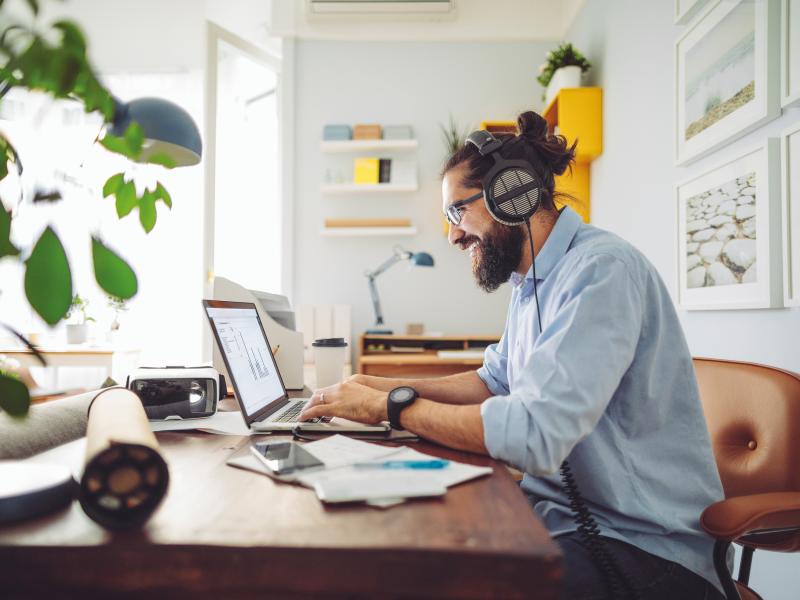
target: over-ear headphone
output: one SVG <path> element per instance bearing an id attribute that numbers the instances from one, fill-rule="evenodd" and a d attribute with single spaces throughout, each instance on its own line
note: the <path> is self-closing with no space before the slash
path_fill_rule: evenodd
<path id="1" fill-rule="evenodd" d="M 503 224 L 513 226 L 526 223 L 537 210 L 540 205 L 540 201 L 545 189 L 540 178 L 527 160 L 507 159 L 501 156 L 498 150 L 503 146 L 503 141 L 498 139 L 487 130 L 478 130 L 468 135 L 466 143 L 474 144 L 481 156 L 493 155 L 495 163 L 483 179 L 484 200 L 487 210 L 494 219 Z"/>

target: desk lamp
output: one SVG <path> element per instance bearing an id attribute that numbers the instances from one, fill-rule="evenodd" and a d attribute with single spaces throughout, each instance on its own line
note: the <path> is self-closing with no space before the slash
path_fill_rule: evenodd
<path id="1" fill-rule="evenodd" d="M 430 267 L 434 266 L 434 260 L 432 256 L 425 252 L 412 253 L 399 246 L 393 248 L 393 255 L 374 270 L 365 272 L 365 275 L 368 279 L 371 297 L 376 319 L 374 327 L 367 330 L 368 334 L 380 334 L 391 335 L 393 331 L 384 327 L 383 315 L 381 310 L 379 297 L 375 283 L 376 278 L 395 264 L 403 260 L 409 260 L 411 265 L 418 266 Z"/>
<path id="2" fill-rule="evenodd" d="M 115 98 L 115 114 L 109 133 L 122 138 L 130 123 L 134 121 L 140 125 L 145 137 L 142 153 L 138 160 L 145 163 L 151 155 L 162 152 L 168 154 L 175 162 L 177 166 L 189 166 L 199 163 L 202 153 L 202 144 L 199 131 L 194 121 L 187 111 L 172 102 L 159 98 L 146 98 L 137 99 L 124 103 Z"/>

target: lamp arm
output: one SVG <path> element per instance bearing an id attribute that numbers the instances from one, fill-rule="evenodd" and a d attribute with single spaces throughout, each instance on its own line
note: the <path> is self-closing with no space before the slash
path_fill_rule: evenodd
<path id="1" fill-rule="evenodd" d="M 366 274 L 367 277 L 375 278 L 387 270 L 395 264 L 401 260 L 405 259 L 405 256 L 397 254 L 394 254 L 388 259 L 380 265 L 373 271 L 368 271 Z"/>
<path id="2" fill-rule="evenodd" d="M 376 325 L 384 325 L 383 317 L 376 285 L 375 282 L 375 274 L 367 274 L 370 292 L 376 319 Z"/>

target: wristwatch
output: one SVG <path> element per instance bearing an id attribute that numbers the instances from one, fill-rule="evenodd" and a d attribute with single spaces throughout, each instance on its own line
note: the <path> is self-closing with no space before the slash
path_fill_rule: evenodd
<path id="1" fill-rule="evenodd" d="M 390 424 L 393 429 L 404 430 L 400 423 L 400 415 L 403 410 L 415 402 L 418 396 L 418 394 L 414 388 L 407 386 L 403 386 L 392 389 L 389 393 L 387 400 L 387 411 Z"/>

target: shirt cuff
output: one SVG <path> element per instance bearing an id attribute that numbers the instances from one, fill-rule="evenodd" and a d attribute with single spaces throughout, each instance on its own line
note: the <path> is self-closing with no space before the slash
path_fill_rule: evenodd
<path id="1" fill-rule="evenodd" d="M 519 401 L 515 402 L 510 396 L 495 396 L 488 399 L 481 404 L 481 414 L 484 432 L 484 442 L 487 450 L 492 457 L 509 463 L 518 467 L 524 467 L 525 455 L 527 444 L 527 412 L 522 409 L 523 414 L 513 414 L 515 406 L 522 408 Z"/>
<path id="2" fill-rule="evenodd" d="M 501 382 L 491 374 L 488 368 L 484 365 L 477 370 L 477 374 L 479 377 L 485 384 L 491 393 L 496 396 L 507 394 L 507 391 Z"/>

